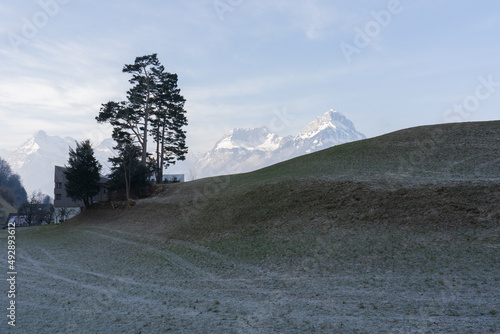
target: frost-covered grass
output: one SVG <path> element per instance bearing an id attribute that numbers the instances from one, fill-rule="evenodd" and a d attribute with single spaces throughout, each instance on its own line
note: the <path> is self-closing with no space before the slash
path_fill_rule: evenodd
<path id="1" fill-rule="evenodd" d="M 41 229 L 27 228 L 18 230 L 18 319 L 16 332 L 37 333 L 142 333 L 183 332 L 198 333 L 219 332 L 223 333 L 316 332 L 364 333 L 373 332 L 412 333 L 440 332 L 479 333 L 498 332 L 500 283 L 498 279 L 498 248 L 491 230 L 481 228 L 461 229 L 453 232 L 428 229 L 345 227 L 332 228 L 320 234 L 313 231 L 280 235 L 256 233 L 249 236 L 235 236 L 215 241 L 195 242 L 168 240 L 158 237 L 110 229 L 104 224 L 63 231 L 50 227 Z"/>

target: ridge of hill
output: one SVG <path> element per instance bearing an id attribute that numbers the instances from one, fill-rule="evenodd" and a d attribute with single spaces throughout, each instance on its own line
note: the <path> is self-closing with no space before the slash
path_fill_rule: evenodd
<path id="1" fill-rule="evenodd" d="M 312 176 L 331 179 L 346 179 L 380 181 L 391 179 L 404 181 L 461 180 L 500 178 L 500 121 L 485 122 L 454 123 L 417 127 L 401 130 L 373 138 L 347 143 L 271 166 L 256 172 L 252 177 L 266 179 Z"/>

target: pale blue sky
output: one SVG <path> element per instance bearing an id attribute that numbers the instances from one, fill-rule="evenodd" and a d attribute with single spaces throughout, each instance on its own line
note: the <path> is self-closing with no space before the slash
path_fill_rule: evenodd
<path id="1" fill-rule="evenodd" d="M 100 105 L 110 100 L 124 100 L 129 76 L 120 72 L 124 64 L 133 62 L 136 57 L 156 52 L 166 70 L 179 74 L 179 85 L 187 101 L 188 145 L 192 151 L 207 151 L 225 133 L 235 127 L 268 126 L 280 135 L 296 134 L 311 120 L 332 108 L 343 113 L 354 122 L 358 130 L 370 137 L 408 127 L 452 121 L 494 120 L 500 118 L 500 1 L 416 0 L 365 1 L 205 0 L 194 1 L 66 0 L 13 1 L 0 0 L 0 149 L 13 150 L 36 131 L 43 129 L 51 135 L 98 140 L 110 136 L 110 130 L 94 122 Z M 450 108 L 464 103 L 467 107 L 457 107 L 456 114 L 450 114 Z M 280 121 L 277 115 L 285 113 L 286 117 Z"/>

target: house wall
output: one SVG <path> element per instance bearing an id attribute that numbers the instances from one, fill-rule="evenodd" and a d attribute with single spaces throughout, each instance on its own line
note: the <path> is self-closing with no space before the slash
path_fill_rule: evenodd
<path id="1" fill-rule="evenodd" d="M 54 216 L 55 216 L 55 223 L 58 224 L 64 222 L 64 220 L 70 219 L 71 218 L 81 213 L 82 208 L 80 207 L 65 207 L 64 210 L 66 210 L 67 214 L 66 217 L 61 217 L 61 213 L 59 212 L 61 208 L 56 208 Z"/>
<path id="2" fill-rule="evenodd" d="M 58 208 L 64 208 L 71 209 L 76 212 L 73 216 L 81 212 L 84 205 L 83 201 L 75 201 L 67 195 L 65 188 L 65 184 L 67 183 L 67 179 L 64 173 L 65 167 L 55 166 L 54 183 L 54 206 L 56 209 L 56 214 Z M 101 176 L 100 183 L 100 189 L 99 194 L 93 197 L 93 201 L 96 202 L 109 201 L 109 189 L 105 186 L 108 180 Z"/>
<path id="3" fill-rule="evenodd" d="M 54 192 L 54 205 L 55 209 L 64 207 L 65 208 L 80 208 L 84 207 L 83 201 L 75 201 L 68 196 L 65 189 L 65 185 L 67 181 L 66 177 L 64 173 L 65 167 L 55 166 L 55 170 L 54 181 L 55 185 Z"/>

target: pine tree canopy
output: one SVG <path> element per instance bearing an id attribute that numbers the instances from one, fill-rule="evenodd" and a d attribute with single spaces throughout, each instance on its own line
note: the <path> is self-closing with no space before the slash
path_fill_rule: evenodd
<path id="1" fill-rule="evenodd" d="M 178 79 L 177 74 L 168 73 L 158 59 L 156 54 L 136 58 L 134 64 L 124 65 L 123 72 L 133 75 L 129 81 L 132 86 L 127 92 L 127 100 L 119 102 L 112 101 L 102 104 L 99 115 L 95 119 L 100 123 L 110 123 L 113 127 L 113 138 L 117 141 L 118 145 L 137 144 L 141 147 L 141 164 L 145 167 L 148 163 L 148 143 L 150 138 L 155 142 L 155 148 L 153 156 L 157 176 L 161 179 L 163 169 L 179 160 L 184 160 L 188 150 L 185 142 L 186 134 L 182 127 L 187 125 L 186 111 L 184 110 L 185 98 L 180 94 L 180 90 L 177 85 Z"/>
<path id="2" fill-rule="evenodd" d="M 65 173 L 67 180 L 65 187 L 69 197 L 76 201 L 81 200 L 84 202 L 85 207 L 89 207 L 92 203 L 92 198 L 99 193 L 100 170 L 102 167 L 100 163 L 96 160 L 92 146 L 89 140 L 87 140 L 80 143 L 77 142 L 77 146 L 75 150 L 70 147 L 68 165 L 66 168 Z"/>

